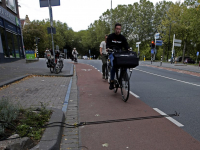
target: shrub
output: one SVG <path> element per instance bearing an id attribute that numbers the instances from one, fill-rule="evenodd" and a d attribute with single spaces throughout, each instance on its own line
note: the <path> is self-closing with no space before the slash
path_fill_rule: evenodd
<path id="1" fill-rule="evenodd" d="M 0 124 L 0 134 L 4 133 L 5 126 L 6 128 L 9 124 L 10 123 L 15 120 L 18 116 L 19 112 L 20 108 L 19 110 L 19 105 L 13 104 L 12 103 L 8 98 L 4 97 L 3 96 L 0 100 L 0 121 L 3 121 Z"/>

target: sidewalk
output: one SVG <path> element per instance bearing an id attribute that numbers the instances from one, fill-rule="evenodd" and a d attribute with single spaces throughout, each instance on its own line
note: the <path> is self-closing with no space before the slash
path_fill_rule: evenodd
<path id="1" fill-rule="evenodd" d="M 100 150 L 104 149 L 111 150 L 125 150 L 123 149 L 140 150 L 148 149 L 157 150 L 173 149 L 180 150 L 185 150 L 192 149 L 197 150 L 200 146 L 200 142 L 196 140 L 183 130 L 165 118 L 160 118 L 158 119 L 151 119 L 134 121 L 120 122 L 91 125 L 86 125 L 79 128 L 79 147 L 83 149 Z M 77 79 L 78 77 L 77 86 L 78 84 L 80 98 L 79 103 L 79 122 L 89 122 L 110 120 L 152 116 L 159 115 L 159 114 L 147 105 L 140 100 L 131 95 L 126 103 L 121 100 L 121 95 L 119 90 L 116 94 L 108 89 L 108 83 L 101 79 L 102 74 L 92 67 L 88 65 L 82 64 L 76 64 Z"/>
<path id="2" fill-rule="evenodd" d="M 173 64 L 165 62 L 162 62 L 162 66 L 160 66 L 160 62 L 152 62 L 152 63 L 151 65 L 151 61 L 140 61 L 140 65 L 150 65 L 158 67 L 162 67 L 176 69 L 187 71 L 198 73 L 200 73 L 200 67 L 192 65 L 190 65 L 179 63 Z"/>
<path id="3" fill-rule="evenodd" d="M 74 70 L 73 64 L 67 62 L 67 60 L 64 60 L 64 67 L 61 73 L 58 74 L 52 73 L 51 74 L 49 69 L 46 65 L 45 59 L 40 59 L 38 62 L 26 63 L 25 60 L 16 61 L 16 62 L 0 64 L 0 98 L 6 97 L 15 104 L 18 104 L 24 108 L 35 107 L 41 107 L 42 102 L 45 106 L 59 109 L 62 112 L 67 95 L 70 84 L 72 82 L 73 72 L 73 68 Z M 59 135 L 60 139 L 52 139 L 51 143 L 54 143 L 55 140 L 60 141 L 62 136 L 63 135 Z M 48 139 L 53 137 L 45 137 Z M 9 86 L 3 86 L 7 84 Z M 55 130 L 53 127 L 51 130 Z M 66 111 L 66 107 L 64 110 Z"/>
<path id="4" fill-rule="evenodd" d="M 8 83 L 13 83 L 11 82 L 16 81 L 25 77 L 29 75 L 37 75 L 54 76 L 59 76 L 68 77 L 73 75 L 73 65 L 64 60 L 64 66 L 61 73 L 57 74 L 53 73 L 50 73 L 50 69 L 48 67 L 47 69 L 46 61 L 44 58 L 40 58 L 39 61 L 31 63 L 26 63 L 26 60 L 21 60 L 9 63 L 4 63 L 0 64 L 0 87 Z"/>

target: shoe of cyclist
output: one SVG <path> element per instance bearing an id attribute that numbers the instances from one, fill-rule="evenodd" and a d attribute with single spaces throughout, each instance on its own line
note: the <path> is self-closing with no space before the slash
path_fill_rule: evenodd
<path id="1" fill-rule="evenodd" d="M 102 76 L 102 79 L 105 79 L 105 76 Z"/>
<path id="2" fill-rule="evenodd" d="M 109 89 L 111 90 L 114 89 L 114 80 L 111 80 L 110 83 Z"/>

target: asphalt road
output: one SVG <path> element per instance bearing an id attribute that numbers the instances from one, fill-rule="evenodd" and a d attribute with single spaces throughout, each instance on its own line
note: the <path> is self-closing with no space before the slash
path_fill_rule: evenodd
<path id="1" fill-rule="evenodd" d="M 164 69 L 149 67 L 145 65 L 141 62 L 139 66 L 134 69 L 130 80 L 130 91 L 134 93 L 136 97 L 148 105 L 152 108 L 156 108 L 167 114 L 171 114 L 176 111 L 180 113 L 180 116 L 175 118 L 182 126 L 180 127 L 200 142 L 200 130 L 199 123 L 200 125 L 200 120 L 199 116 L 200 112 L 199 105 L 200 107 L 200 77 L 190 75 Z M 97 68 L 97 70 L 101 71 L 101 60 L 79 60 L 78 59 L 79 63 L 89 64 Z"/>

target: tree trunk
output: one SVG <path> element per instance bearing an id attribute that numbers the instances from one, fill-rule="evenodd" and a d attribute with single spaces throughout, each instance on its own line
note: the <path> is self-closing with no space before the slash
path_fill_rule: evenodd
<path id="1" fill-rule="evenodd" d="M 186 41 L 184 41 L 184 43 L 183 53 L 182 60 L 182 64 L 184 61 L 185 52 L 186 46 Z"/>

